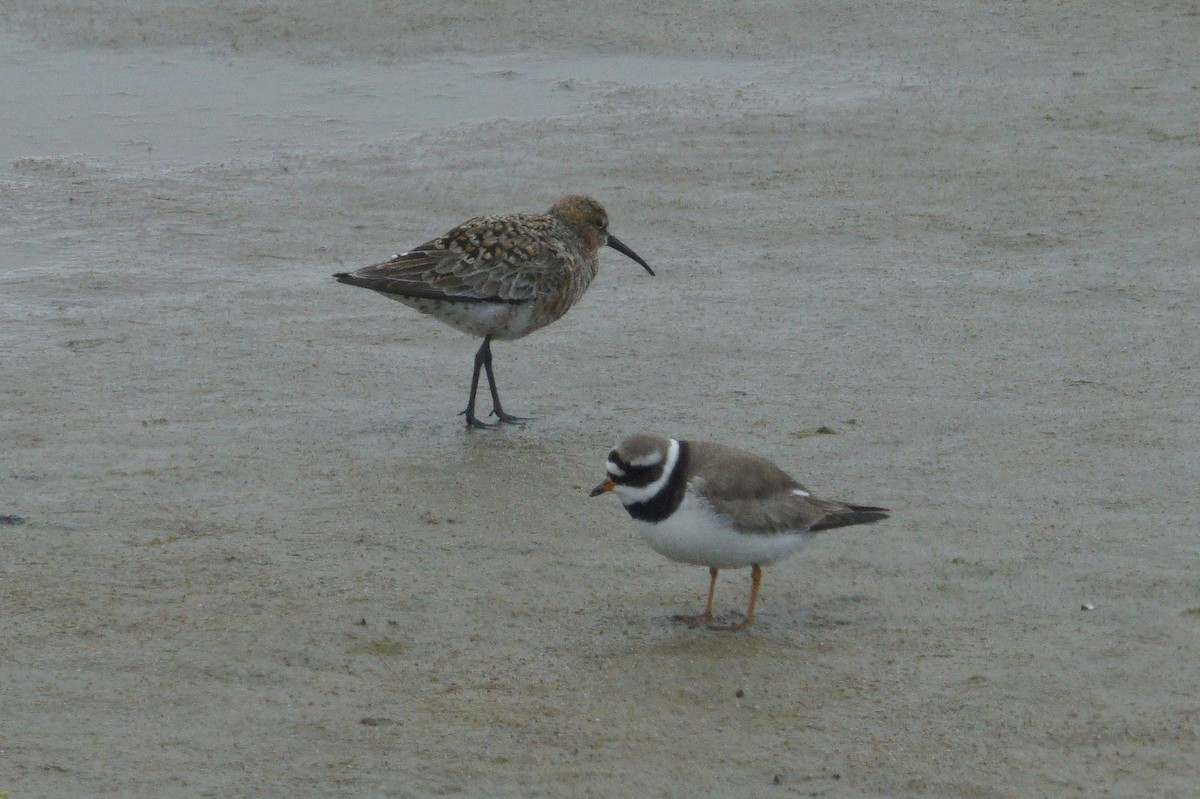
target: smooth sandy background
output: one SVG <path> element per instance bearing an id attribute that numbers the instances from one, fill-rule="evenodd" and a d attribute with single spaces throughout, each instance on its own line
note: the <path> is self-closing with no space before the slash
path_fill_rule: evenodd
<path id="1" fill-rule="evenodd" d="M 1032 2 L 599 4 L 177 3 L 0 3 L 4 122 L 0 134 L 0 513 L 26 519 L 0 528 L 0 796 L 17 797 L 1196 796 L 1200 750 L 1200 587 L 1197 528 L 1200 255 L 1196 194 L 1200 163 L 1200 22 L 1195 3 Z M 639 429 L 743 445 L 779 462 L 821 495 L 893 508 L 891 522 L 833 532 L 767 573 L 757 623 L 745 634 L 717 634 L 670 621 L 701 608 L 708 575 L 653 554 L 613 498 L 587 499 L 613 442 Z M 507 410 L 537 416 L 526 428 L 466 433 L 459 418 L 477 340 L 330 277 L 421 242 L 478 213 L 542 209 L 569 192 L 589 192 L 608 206 L 614 232 L 656 267 L 656 279 L 611 250 L 592 289 L 562 321 L 524 340 L 493 348 Z M 723 572 L 716 602 L 727 619 L 745 607 L 748 574 Z"/>

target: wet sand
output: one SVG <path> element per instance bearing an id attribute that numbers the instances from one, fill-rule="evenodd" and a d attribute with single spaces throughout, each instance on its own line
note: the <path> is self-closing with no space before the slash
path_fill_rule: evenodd
<path id="1" fill-rule="evenodd" d="M 1185 3 L 1117 12 L 1085 3 L 769 6 L 565 11 L 539 18 L 523 7 L 380 13 L 378 4 L 324 3 L 270 10 L 231 0 L 202 11 L 169 3 L 17 3 L 4 12 L 6 66 L 25 71 L 4 98 L 15 122 L 0 135 L 0 439 L 0 513 L 25 519 L 0 528 L 0 796 L 837 796 L 1193 796 L 1199 744 L 1200 586 L 1197 539 L 1200 251 L 1193 194 L 1200 169 L 1200 19 Z M 796 557 L 767 569 L 755 625 L 743 634 L 717 634 L 670 621 L 702 606 L 708 575 L 652 553 L 613 498 L 587 499 L 613 442 L 638 429 L 737 444 L 773 458 L 820 495 L 893 508 L 890 522 L 829 532 Z M 460 421 L 476 340 L 329 276 L 381 259 L 479 213 L 542 209 L 564 192 L 589 192 L 608 207 L 614 233 L 652 263 L 657 279 L 610 250 L 595 285 L 567 317 L 529 338 L 493 347 L 506 409 L 537 417 L 526 427 L 467 433 Z M 745 607 L 749 573 L 722 572 L 716 603 L 727 620 Z"/>

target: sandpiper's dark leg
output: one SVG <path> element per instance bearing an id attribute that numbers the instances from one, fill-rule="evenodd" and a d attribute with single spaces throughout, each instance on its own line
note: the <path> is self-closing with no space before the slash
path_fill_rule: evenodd
<path id="1" fill-rule="evenodd" d="M 762 572 L 761 568 L 758 564 L 754 564 L 752 568 L 752 586 L 747 613 L 743 621 L 736 624 L 725 626 L 712 626 L 710 629 L 722 631 L 739 631 L 749 626 L 753 620 L 755 606 L 761 583 L 762 577 Z"/>
<path id="2" fill-rule="evenodd" d="M 713 620 L 712 610 L 715 587 L 719 569 L 716 567 L 710 567 L 710 583 L 705 610 L 701 615 L 677 615 L 673 617 L 676 620 L 692 623 L 697 622 L 708 622 Z"/>
<path id="3" fill-rule="evenodd" d="M 475 356 L 468 407 L 458 415 L 465 415 L 468 429 L 473 428 L 491 428 L 497 425 L 478 420 L 474 414 L 476 396 L 481 369 L 486 365 L 487 371 L 491 380 L 490 351 L 490 336 L 486 336 Z M 493 396 L 495 391 L 493 386 Z"/>
<path id="4" fill-rule="evenodd" d="M 480 351 L 483 356 L 483 366 L 486 372 L 493 403 L 492 415 L 498 416 L 499 422 L 515 424 L 520 424 L 526 421 L 526 417 L 519 417 L 508 414 L 503 410 L 499 396 L 492 365 L 492 356 L 490 348 L 490 334 L 485 339 Z M 478 376 L 478 365 L 476 371 L 476 380 Z"/>

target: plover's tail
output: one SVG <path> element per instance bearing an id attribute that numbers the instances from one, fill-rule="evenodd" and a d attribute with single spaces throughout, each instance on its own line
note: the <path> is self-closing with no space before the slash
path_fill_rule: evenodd
<path id="1" fill-rule="evenodd" d="M 890 512 L 887 508 L 836 503 L 836 508 L 832 510 L 815 523 L 810 529 L 813 532 L 847 526 L 872 523 L 889 518 Z"/>

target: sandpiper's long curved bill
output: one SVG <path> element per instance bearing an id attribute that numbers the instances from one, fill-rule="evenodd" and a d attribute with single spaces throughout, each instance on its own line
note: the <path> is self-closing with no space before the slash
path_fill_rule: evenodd
<path id="1" fill-rule="evenodd" d="M 641 265 L 651 276 L 655 276 L 654 272 L 648 264 L 638 255 L 614 236 L 610 234 L 607 237 L 607 245 L 630 258 Z"/>

